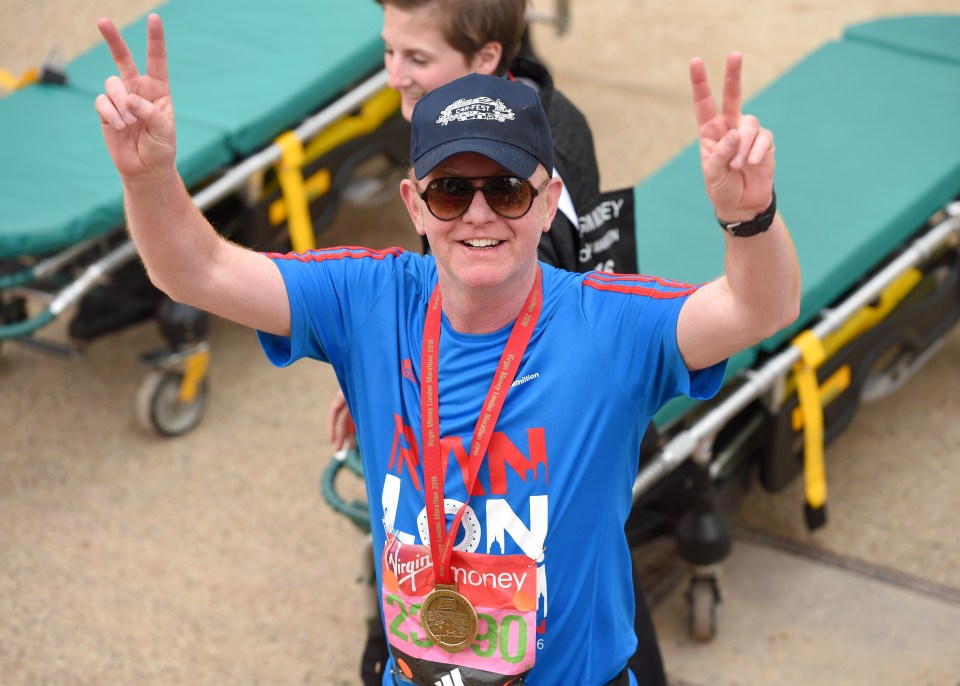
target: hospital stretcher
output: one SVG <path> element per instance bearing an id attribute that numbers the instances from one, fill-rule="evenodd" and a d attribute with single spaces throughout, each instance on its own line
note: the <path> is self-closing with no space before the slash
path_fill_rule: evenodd
<path id="1" fill-rule="evenodd" d="M 801 263 L 804 296 L 796 324 L 730 359 L 720 396 L 706 403 L 677 397 L 658 412 L 645 437 L 627 532 L 633 547 L 663 535 L 674 535 L 680 556 L 693 567 L 687 592 L 690 633 L 702 641 L 713 637 L 717 628 L 718 568 L 732 548 L 728 517 L 756 475 L 764 488 L 775 493 L 800 476 L 805 484 L 804 516 L 811 530 L 826 522 L 826 471 L 823 448 L 848 425 L 859 404 L 891 394 L 936 351 L 960 315 L 960 131 L 960 16 L 902 16 L 850 26 L 840 40 L 830 41 L 806 57 L 745 105 L 744 112 L 756 114 L 776 135 L 778 205 L 793 235 Z M 722 269 L 723 239 L 704 193 L 696 143 L 632 189 L 633 215 L 594 230 L 598 241 L 605 231 L 634 232 L 638 271 L 693 283 L 711 281 Z M 327 501 L 364 531 L 370 526 L 365 502 L 347 502 L 336 492 L 339 474 L 362 473 L 356 449 L 337 454 L 323 476 L 321 490 Z"/>
<path id="2" fill-rule="evenodd" d="M 811 531 L 826 523 L 827 485 L 824 446 L 848 426 L 860 402 L 877 400 L 893 392 L 936 352 L 960 315 L 960 132 L 955 115 L 960 103 L 960 16 L 929 15 L 891 18 L 850 26 L 841 38 L 814 51 L 750 101 L 743 110 L 757 115 L 776 135 L 778 203 L 797 246 L 804 281 L 798 323 L 731 359 L 720 398 L 704 404 L 676 398 L 655 417 L 656 430 L 641 458 L 628 533 L 636 543 L 663 532 L 675 535 L 680 555 L 694 567 L 688 592 L 691 633 L 702 640 L 714 636 L 719 595 L 717 566 L 731 550 L 731 534 L 725 518 L 755 474 L 764 488 L 775 493 L 800 476 L 805 486 L 804 516 Z M 698 284 L 716 276 L 722 238 L 702 235 L 702 218 L 711 214 L 705 199 L 690 196 L 700 176 L 698 150 L 691 146 L 635 189 L 636 245 L 640 270 Z"/>
<path id="3" fill-rule="evenodd" d="M 339 199 L 359 166 L 383 155 L 394 169 L 406 158 L 410 129 L 399 116 L 399 96 L 386 86 L 380 30 L 383 10 L 373 1 L 344 3 L 331 0 L 278 0 L 270 4 L 221 0 L 170 0 L 155 8 L 164 21 L 178 132 L 178 168 L 196 203 L 226 236 L 260 250 L 315 248 L 316 235 L 335 215 Z M 64 66 L 1 82 L 17 88 L 0 100 L 0 342 L 16 340 L 63 353 L 123 327 L 155 316 L 167 345 L 140 358 L 150 369 L 137 395 L 137 415 L 142 425 L 167 436 L 189 431 L 200 419 L 208 399 L 206 315 L 168 300 L 148 283 L 123 226 L 122 190 L 98 129 L 92 102 L 115 67 L 103 42 Z M 145 16 L 122 30 L 141 69 L 145 58 Z M 67 342 L 42 334 L 59 318 L 68 316 Z"/>

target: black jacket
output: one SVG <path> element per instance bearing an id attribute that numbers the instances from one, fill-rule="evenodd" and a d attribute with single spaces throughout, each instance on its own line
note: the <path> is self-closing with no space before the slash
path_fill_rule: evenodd
<path id="1" fill-rule="evenodd" d="M 585 117 L 554 85 L 553 80 L 546 67 L 527 51 L 517 56 L 511 64 L 509 73 L 514 78 L 532 85 L 537 89 L 549 123 L 554 141 L 555 166 L 569 193 L 578 213 L 593 205 L 599 195 L 599 173 L 592 134 Z M 579 226 L 572 224 L 568 218 L 558 211 L 549 231 L 542 236 L 538 253 L 542 261 L 573 271 L 577 271 L 580 245 Z"/>

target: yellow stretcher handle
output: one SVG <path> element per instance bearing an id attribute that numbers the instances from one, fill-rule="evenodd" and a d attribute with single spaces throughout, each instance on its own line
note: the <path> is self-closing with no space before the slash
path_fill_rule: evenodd
<path id="1" fill-rule="evenodd" d="M 910 269 L 899 276 L 881 293 L 875 303 L 866 305 L 856 312 L 837 330 L 823 338 L 822 344 L 828 360 L 854 340 L 877 326 L 904 300 L 923 279 L 923 273 L 917 269 Z M 821 395 L 824 407 L 828 405 L 844 390 L 851 384 L 851 372 L 847 365 L 837 370 L 833 376 L 821 384 Z M 799 407 L 794 410 L 793 426 L 796 432 L 802 428 L 802 415 Z M 791 395 L 795 389 L 795 378 L 791 377 L 785 392 L 785 396 Z"/>
<path id="2" fill-rule="evenodd" d="M 853 340 L 878 325 L 904 300 L 923 279 L 922 271 L 910 268 L 892 282 L 880 295 L 876 303 L 862 307 L 836 331 L 820 340 L 809 330 L 798 335 L 791 343 L 801 351 L 801 359 L 794 365 L 792 382 L 798 395 L 798 407 L 793 410 L 792 425 L 794 431 L 804 430 L 804 460 L 805 514 L 808 528 L 815 529 L 826 523 L 826 503 L 827 495 L 824 450 L 824 408 L 849 387 L 852 381 L 852 374 L 849 365 L 843 365 L 820 385 L 816 371 L 820 366 Z"/>
<path id="3" fill-rule="evenodd" d="M 0 87 L 9 91 L 13 91 L 21 88 L 37 80 L 39 76 L 39 71 L 35 68 L 30 68 L 18 77 L 6 70 L 0 68 Z"/>
<path id="4" fill-rule="evenodd" d="M 794 370 L 799 406 L 803 416 L 804 440 L 804 461 L 805 518 L 808 528 L 812 530 L 826 524 L 826 506 L 827 492 L 824 453 L 824 430 L 823 407 L 816 370 L 827 358 L 823 342 L 809 329 L 797 336 L 791 343 L 801 351 L 801 359 L 794 364 Z"/>
<path id="5" fill-rule="evenodd" d="M 184 404 L 189 404 L 194 401 L 198 393 L 200 385 L 207 375 L 210 356 L 209 349 L 205 348 L 187 357 L 185 361 L 185 367 L 178 394 L 178 400 Z"/>
<path id="6" fill-rule="evenodd" d="M 825 337 L 823 342 L 828 359 L 851 341 L 876 326 L 888 316 L 911 292 L 923 280 L 923 274 L 919 269 L 913 268 L 906 271 L 899 276 L 879 295 L 876 303 L 864 306 L 853 315 L 834 333 Z"/>
<path id="7" fill-rule="evenodd" d="M 269 217 L 272 224 L 276 225 L 287 219 L 292 249 L 297 252 L 304 252 L 316 248 L 316 239 L 309 208 L 310 202 L 328 192 L 331 185 L 331 172 L 323 168 L 305 181 L 303 173 L 304 167 L 331 150 L 351 140 L 374 130 L 400 107 L 400 97 L 398 92 L 388 87 L 372 96 L 362 104 L 358 114 L 341 117 L 309 142 L 306 147 L 292 131 L 288 131 L 278 137 L 275 142 L 281 150 L 281 159 L 277 165 L 277 176 L 282 194 L 282 201 L 276 201 L 269 207 Z"/>
<path id="8" fill-rule="evenodd" d="M 362 104 L 358 113 L 354 115 L 347 115 L 334 122 L 310 141 L 306 148 L 306 160 L 312 161 L 345 143 L 360 136 L 371 132 L 377 128 L 400 107 L 400 93 L 392 88 L 385 88 L 372 96 Z"/>
<path id="9" fill-rule="evenodd" d="M 287 131 L 278 137 L 275 142 L 281 150 L 281 159 L 277 165 L 277 175 L 287 208 L 288 228 L 292 249 L 296 252 L 306 252 L 316 247 L 316 241 L 309 209 L 309 203 L 303 175 L 303 167 L 305 159 L 303 144 L 293 131 Z"/>

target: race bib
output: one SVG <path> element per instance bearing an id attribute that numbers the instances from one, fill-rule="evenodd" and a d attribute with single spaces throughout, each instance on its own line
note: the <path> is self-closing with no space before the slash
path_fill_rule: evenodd
<path id="1" fill-rule="evenodd" d="M 424 598 L 436 587 L 430 547 L 403 543 L 388 534 L 382 558 L 382 606 L 388 639 L 396 668 L 395 675 L 399 683 L 413 683 L 422 686 L 493 686 L 522 686 L 524 676 L 533 668 L 536 657 L 537 570 L 535 561 L 523 555 L 500 556 L 453 551 L 450 567 L 458 592 L 470 602 L 477 614 L 477 634 L 475 639 L 461 651 L 449 652 L 431 642 L 421 624 L 420 612 Z M 455 615 L 451 615 L 450 622 L 459 621 Z"/>

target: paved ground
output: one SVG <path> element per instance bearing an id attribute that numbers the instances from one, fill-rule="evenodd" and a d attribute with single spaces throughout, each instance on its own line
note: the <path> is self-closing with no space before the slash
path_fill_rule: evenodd
<path id="1" fill-rule="evenodd" d="M 73 360 L 56 358 L 15 345 L 4 345 L 0 363 L 0 686 L 130 684 L 353 684 L 362 631 L 363 597 L 356 581 L 360 535 L 346 520 L 333 514 L 318 496 L 317 479 L 329 456 L 320 421 L 335 383 L 327 368 L 305 364 L 280 372 L 266 364 L 251 333 L 220 321 L 211 330 L 213 402 L 201 428 L 177 440 L 162 440 L 137 429 L 132 403 L 143 372 L 135 358 L 159 342 L 150 324 L 98 341 Z M 828 683 L 832 685 L 957 686 L 960 682 L 960 538 L 956 524 L 958 480 L 960 333 L 954 332 L 941 353 L 894 397 L 862 409 L 847 432 L 829 447 L 831 524 L 812 536 L 802 528 L 798 484 L 775 496 L 755 489 L 738 515 L 738 540 L 723 573 L 725 594 L 717 640 L 703 645 L 687 637 L 682 586 L 664 584 L 655 615 L 671 679 L 678 686 Z M 560 87 L 583 108 L 595 130 L 605 189 L 631 185 L 672 157 L 694 134 L 686 86 L 686 64 L 691 55 L 703 55 L 715 76 L 729 48 L 743 51 L 748 96 L 852 21 L 910 11 L 960 11 L 960 2 L 937 0 L 766 3 L 640 2 L 633 0 L 574 0 L 572 30 L 561 38 L 538 27 L 535 44 L 553 68 Z M 140 0 L 0 2 L 0 66 L 17 72 L 38 61 L 50 45 L 60 45 L 70 57 L 97 38 L 94 21 L 105 12 L 123 24 L 154 4 Z M 325 239 L 328 243 L 357 242 L 356 226 L 383 225 L 360 234 L 372 244 L 418 245 L 390 207 L 346 213 Z M 670 562 L 669 551 L 655 545 L 643 554 Z"/>

